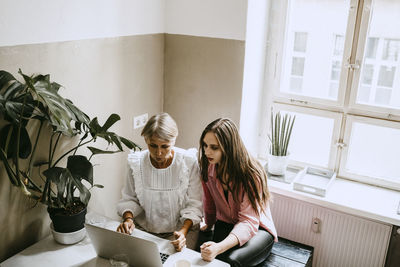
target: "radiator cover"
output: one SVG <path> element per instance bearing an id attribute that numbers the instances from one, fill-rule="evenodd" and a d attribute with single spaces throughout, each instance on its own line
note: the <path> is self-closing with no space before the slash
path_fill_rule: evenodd
<path id="1" fill-rule="evenodd" d="M 377 222 L 367 219 L 343 213 L 274 193 L 272 195 L 271 210 L 274 222 L 278 232 L 278 236 L 314 247 L 313 266 L 318 267 L 341 267 L 350 266 L 348 267 L 384 266 L 391 232 L 393 226 L 386 224 Z M 319 232 L 311 225 L 319 218 Z"/>

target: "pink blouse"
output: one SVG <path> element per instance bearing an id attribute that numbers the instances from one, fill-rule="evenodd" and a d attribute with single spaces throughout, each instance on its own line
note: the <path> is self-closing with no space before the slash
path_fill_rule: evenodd
<path id="1" fill-rule="evenodd" d="M 273 222 L 269 205 L 266 207 L 265 212 L 258 215 L 252 207 L 248 196 L 242 191 L 239 204 L 235 202 L 231 193 L 228 194 L 228 202 L 225 198 L 223 188 L 220 182 L 216 177 L 216 169 L 214 164 L 210 164 L 208 170 L 208 181 L 206 182 L 202 181 L 204 194 L 203 201 L 205 216 L 205 223 L 210 226 L 215 224 L 216 220 L 223 221 L 227 223 L 234 224 L 231 234 L 235 235 L 238 238 L 240 246 L 244 245 L 249 240 L 257 233 L 259 226 L 265 229 L 274 236 L 275 241 L 277 241 L 277 233 Z"/>

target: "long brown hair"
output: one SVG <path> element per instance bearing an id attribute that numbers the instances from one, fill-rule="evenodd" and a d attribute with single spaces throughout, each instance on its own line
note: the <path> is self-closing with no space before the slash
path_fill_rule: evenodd
<path id="1" fill-rule="evenodd" d="M 208 125 L 204 130 L 200 138 L 199 161 L 202 181 L 208 182 L 208 169 L 209 163 L 205 155 L 204 146 L 204 137 L 209 132 L 214 133 L 221 149 L 222 153 L 221 159 L 217 166 L 217 179 L 224 183 L 223 178 L 228 177 L 227 183 L 225 183 L 232 194 L 235 201 L 239 201 L 239 194 L 241 187 L 247 194 L 253 209 L 258 213 L 258 206 L 263 212 L 270 197 L 267 182 L 267 176 L 265 171 L 258 161 L 249 154 L 241 139 L 237 128 L 234 122 L 227 118 L 219 118 Z"/>

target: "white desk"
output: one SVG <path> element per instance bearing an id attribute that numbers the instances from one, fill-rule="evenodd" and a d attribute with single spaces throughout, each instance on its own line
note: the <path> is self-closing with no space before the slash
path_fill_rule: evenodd
<path id="1" fill-rule="evenodd" d="M 78 243 L 73 245 L 63 245 L 56 243 L 51 235 L 50 235 L 19 253 L 1 263 L 1 267 L 29 266 L 32 267 L 52 266 L 59 267 L 73 266 L 78 267 L 107 266 L 111 266 L 109 260 L 97 256 L 89 238 L 87 237 Z M 230 265 L 224 262 L 217 260 L 210 262 L 203 261 L 199 253 L 190 249 L 186 248 L 181 252 L 176 252 L 170 242 L 140 230 L 135 229 L 132 235 L 155 241 L 158 246 L 160 251 L 171 255 L 164 264 L 165 267 L 173 267 L 174 263 L 179 259 L 185 259 L 190 261 L 193 266 L 221 267 L 225 266 L 229 267 Z M 117 228 L 118 222 L 110 221 L 103 224 L 103 227 L 114 230 Z"/>

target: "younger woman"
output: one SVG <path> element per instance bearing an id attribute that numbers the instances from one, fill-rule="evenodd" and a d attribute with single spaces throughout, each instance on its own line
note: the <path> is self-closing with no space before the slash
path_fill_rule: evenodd
<path id="1" fill-rule="evenodd" d="M 206 233 L 214 227 L 214 231 L 207 236 L 210 241 L 203 243 L 200 247 L 202 258 L 207 261 L 211 261 L 216 257 L 231 264 L 231 266 L 254 266 L 265 260 L 268 256 L 275 240 L 277 242 L 277 233 L 272 219 L 268 201 L 270 196 L 268 190 L 266 173 L 259 163 L 248 153 L 239 135 L 237 127 L 230 119 L 221 118 L 214 121 L 207 126 L 201 135 L 199 159 L 200 169 L 204 194 L 203 202 L 205 219 L 205 224 L 201 229 L 202 233 L 199 241 L 206 238 Z"/>

